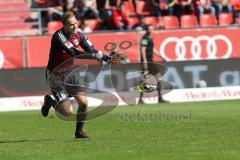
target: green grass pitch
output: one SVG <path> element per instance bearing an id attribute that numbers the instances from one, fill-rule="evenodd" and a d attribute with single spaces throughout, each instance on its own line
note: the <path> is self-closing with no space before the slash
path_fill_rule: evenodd
<path id="1" fill-rule="evenodd" d="M 92 137 L 88 140 L 76 140 L 74 137 L 75 123 L 63 121 L 57 118 L 53 112 L 46 118 L 42 118 L 39 111 L 3 112 L 0 115 L 0 160 L 66 160 L 129 160 L 190 160 L 233 160 L 240 159 L 240 100 L 222 101 L 189 103 L 164 103 L 153 105 L 142 105 L 131 107 L 120 107 L 101 117 L 87 122 L 85 126 L 85 131 Z"/>

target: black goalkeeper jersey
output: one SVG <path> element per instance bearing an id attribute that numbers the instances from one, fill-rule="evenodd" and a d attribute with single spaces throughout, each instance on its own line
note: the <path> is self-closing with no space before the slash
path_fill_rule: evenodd
<path id="1" fill-rule="evenodd" d="M 67 60 L 74 59 L 71 57 L 75 57 L 81 54 L 85 54 L 86 52 L 90 54 L 98 53 L 98 50 L 95 49 L 90 41 L 83 33 L 79 31 L 71 35 L 71 37 L 67 37 L 62 28 L 53 34 L 51 41 L 51 46 L 50 50 L 49 59 L 47 67 L 48 70 L 51 71 L 53 70 L 61 64 L 67 61 Z"/>

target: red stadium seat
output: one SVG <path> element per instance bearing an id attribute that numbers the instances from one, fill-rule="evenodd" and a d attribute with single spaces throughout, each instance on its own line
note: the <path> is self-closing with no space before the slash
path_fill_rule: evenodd
<path id="1" fill-rule="evenodd" d="M 99 29 L 99 28 L 101 24 L 100 20 L 94 19 L 89 19 L 85 21 L 86 25 L 92 30 L 96 30 Z"/>
<path id="2" fill-rule="evenodd" d="M 216 26 L 216 19 L 214 15 L 210 14 L 202 14 L 204 15 L 200 16 L 200 26 L 203 27 L 211 27 Z"/>
<path id="3" fill-rule="evenodd" d="M 38 4 L 45 4 L 46 0 L 36 0 L 34 1 Z"/>
<path id="4" fill-rule="evenodd" d="M 184 28 L 194 28 L 198 27 L 198 24 L 196 16 L 192 15 L 184 15 L 182 16 L 181 17 L 181 27 Z"/>
<path id="5" fill-rule="evenodd" d="M 136 1 L 136 10 L 137 14 L 142 15 L 150 15 L 150 4 L 145 1 Z"/>
<path id="6" fill-rule="evenodd" d="M 131 28 L 136 24 L 138 23 L 138 18 L 134 17 L 130 17 L 129 19 L 128 17 L 129 23 L 129 27 Z"/>
<path id="7" fill-rule="evenodd" d="M 16 29 L 18 28 L 12 29 L 9 28 L 5 29 L 0 29 L 0 35 L 3 36 L 15 36 L 30 35 L 39 35 L 40 33 L 38 29 L 30 29 L 22 28 Z"/>
<path id="8" fill-rule="evenodd" d="M 157 28 L 158 24 L 157 18 L 153 16 L 149 16 L 151 17 L 144 17 L 144 19 L 143 20 L 145 24 L 150 24 L 155 28 Z"/>
<path id="9" fill-rule="evenodd" d="M 178 17 L 172 16 L 165 16 L 163 17 L 162 18 L 162 22 L 163 28 L 168 29 L 180 28 L 179 27 L 179 22 L 177 18 Z"/>
<path id="10" fill-rule="evenodd" d="M 158 22 L 156 17 L 152 16 L 148 17 L 143 17 L 143 22 L 146 24 L 150 24 L 155 28 L 157 28 Z M 130 17 L 129 19 L 128 17 L 129 23 L 129 27 L 131 28 L 136 24 L 138 23 L 138 18 L 136 17 Z"/>
<path id="11" fill-rule="evenodd" d="M 219 16 L 219 25 L 222 26 L 227 26 L 232 24 L 233 22 L 233 17 L 232 13 L 221 13 Z"/>
<path id="12" fill-rule="evenodd" d="M 126 1 L 123 2 L 123 6 L 122 6 L 124 11 L 126 11 L 127 15 L 131 16 L 135 16 L 136 15 L 134 9 L 132 2 Z"/>
<path id="13" fill-rule="evenodd" d="M 231 0 L 231 5 L 234 11 L 235 10 L 240 10 L 240 0 Z"/>
<path id="14" fill-rule="evenodd" d="M 48 22 L 48 34 L 52 34 L 59 29 L 62 28 L 62 24 L 61 21 L 52 21 Z"/>
<path id="15" fill-rule="evenodd" d="M 24 0 L 0 0 L 0 8 L 7 11 L 4 11 L 0 12 L 0 23 L 5 25 L 1 25 L 0 28 L 0 35 L 33 35 L 40 34 L 39 30 L 35 28 L 33 28 L 33 25 L 25 23 L 26 21 L 27 20 L 31 18 L 31 11 L 29 8 L 29 6 L 28 1 Z M 11 10 L 11 12 L 10 12 L 6 10 Z"/>
<path id="16" fill-rule="evenodd" d="M 1 0 L 0 3 L 0 8 L 2 9 L 15 10 L 20 9 L 18 10 L 25 9 L 30 9 L 28 7 L 28 3 L 26 2 L 17 1 L 15 2 L 5 1 L 5 3 L 1 3 Z"/>
<path id="17" fill-rule="evenodd" d="M 236 21 L 237 24 L 240 25 L 240 18 L 237 18 Z"/>

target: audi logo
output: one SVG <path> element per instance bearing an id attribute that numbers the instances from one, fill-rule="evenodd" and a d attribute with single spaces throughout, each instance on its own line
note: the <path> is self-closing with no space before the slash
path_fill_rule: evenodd
<path id="1" fill-rule="evenodd" d="M 117 47 L 123 50 L 127 50 L 128 49 L 132 46 L 132 42 L 130 41 L 124 40 L 126 41 L 121 41 L 119 44 L 119 46 L 117 43 L 113 42 L 108 42 L 106 45 L 105 43 L 104 50 L 109 51 L 110 51 L 110 52 L 115 50 L 116 48 L 117 50 Z"/>
<path id="2" fill-rule="evenodd" d="M 203 46 L 202 44 L 205 40 L 206 44 L 206 51 L 207 55 L 206 59 L 221 59 L 228 58 L 231 56 L 233 49 L 232 43 L 231 42 L 226 36 L 222 35 L 216 35 L 211 37 L 209 36 L 204 35 L 197 37 L 187 36 L 180 38 L 176 37 L 172 37 L 166 38 L 161 44 L 159 49 L 161 56 L 166 59 L 164 60 L 170 61 L 174 58 L 170 58 L 169 54 L 166 53 L 166 49 L 169 44 L 174 43 L 175 45 L 175 50 L 171 51 L 176 55 L 176 60 L 188 60 L 186 59 L 195 60 L 202 60 Z M 220 41 L 224 43 L 227 47 L 226 51 L 220 56 L 217 55 L 217 54 L 221 48 L 220 49 L 220 45 L 217 45 L 216 41 Z M 187 57 L 187 46 L 186 42 L 190 43 L 190 53 L 192 57 L 188 58 Z"/>

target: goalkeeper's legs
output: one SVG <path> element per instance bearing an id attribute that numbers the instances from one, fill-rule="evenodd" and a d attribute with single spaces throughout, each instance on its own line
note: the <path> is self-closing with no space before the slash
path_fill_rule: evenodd
<path id="1" fill-rule="evenodd" d="M 44 97 L 44 102 L 41 109 L 41 112 L 44 117 L 47 117 L 49 112 L 50 108 L 55 106 L 57 103 L 51 96 L 47 95 Z"/>
<path id="2" fill-rule="evenodd" d="M 52 91 L 53 95 L 54 98 L 50 97 L 52 96 L 46 95 L 44 98 L 44 102 L 41 109 L 41 112 L 44 117 L 47 117 L 50 109 L 51 107 L 53 108 L 59 113 L 66 116 L 70 116 L 72 113 L 72 107 L 71 103 L 67 97 L 62 95 L 61 93 Z"/>
<path id="3" fill-rule="evenodd" d="M 158 80 L 158 84 L 156 85 L 158 85 L 157 89 L 158 93 L 158 103 L 162 102 L 163 100 L 161 92 L 161 84 Z"/>
<path id="4" fill-rule="evenodd" d="M 75 136 L 77 138 L 88 138 L 88 136 L 83 131 L 84 121 L 86 120 L 87 114 L 87 105 L 88 107 L 87 96 L 86 91 L 82 91 L 84 92 L 78 92 L 74 97 L 76 100 L 78 104 L 77 117 L 76 127 Z"/>
<path id="5" fill-rule="evenodd" d="M 88 138 L 88 136 L 83 132 L 84 122 L 86 120 L 87 112 L 87 105 L 88 107 L 87 96 L 86 91 L 81 91 L 83 92 L 78 92 L 74 97 L 76 100 L 78 104 L 77 117 L 76 127 L 75 136 L 77 138 Z"/>
<path id="6" fill-rule="evenodd" d="M 67 98 L 64 99 L 60 97 L 62 95 L 60 94 L 55 93 L 54 95 L 55 101 L 51 96 L 47 95 L 46 95 L 44 99 L 44 103 L 41 110 L 43 116 L 46 117 L 47 117 L 48 114 L 51 107 L 52 107 L 61 115 L 67 116 L 71 116 L 73 111 L 72 106 L 72 105 L 69 99 Z M 87 96 L 85 91 L 81 92 L 77 92 L 75 96 L 74 97 L 78 104 L 78 108 L 76 117 L 77 121 L 76 124 L 75 137 L 78 138 L 88 138 L 88 136 L 83 132 L 84 122 L 86 120 L 87 112 Z"/>

